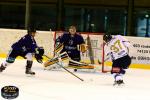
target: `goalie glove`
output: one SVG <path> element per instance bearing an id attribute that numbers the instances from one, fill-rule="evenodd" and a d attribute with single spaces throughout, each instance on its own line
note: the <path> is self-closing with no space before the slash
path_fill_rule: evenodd
<path id="1" fill-rule="evenodd" d="M 87 50 L 87 45 L 85 44 L 80 44 L 79 46 L 79 50 L 83 53 L 85 53 Z"/>
<path id="2" fill-rule="evenodd" d="M 35 51 L 35 57 L 37 61 L 37 62 L 42 63 L 43 63 L 42 59 L 43 61 L 43 57 L 42 57 L 44 53 L 44 48 L 43 47 L 39 47 L 35 49 L 36 53 Z"/>

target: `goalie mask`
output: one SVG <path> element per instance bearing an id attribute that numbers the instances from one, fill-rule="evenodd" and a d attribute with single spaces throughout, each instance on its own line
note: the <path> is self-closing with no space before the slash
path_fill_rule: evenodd
<path id="1" fill-rule="evenodd" d="M 110 41 L 112 38 L 113 37 L 109 34 L 105 34 L 103 37 L 103 39 L 106 43 Z"/>

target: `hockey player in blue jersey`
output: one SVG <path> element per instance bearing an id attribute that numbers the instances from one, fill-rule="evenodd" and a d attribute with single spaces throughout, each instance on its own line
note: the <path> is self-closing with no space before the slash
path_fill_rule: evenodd
<path id="1" fill-rule="evenodd" d="M 84 46 L 85 43 L 83 38 L 80 34 L 76 32 L 76 27 L 74 26 L 70 26 L 69 28 L 69 32 L 68 33 L 64 33 L 60 38 L 59 36 L 59 42 L 64 46 L 61 52 L 61 53 L 65 51 L 66 51 L 69 56 L 72 60 L 79 61 L 81 60 L 80 53 L 80 51 L 79 46 L 83 44 Z"/>
<path id="2" fill-rule="evenodd" d="M 23 37 L 18 41 L 11 46 L 11 49 L 8 55 L 7 56 L 6 60 L 3 62 L 2 63 L 0 67 L 0 71 L 1 73 L 4 69 L 5 70 L 6 67 L 11 64 L 14 63 L 15 60 L 17 56 L 21 56 L 25 58 L 26 60 L 27 58 L 27 61 L 25 73 L 28 74 L 33 75 L 36 73 L 32 71 L 31 70 L 31 69 L 33 61 L 33 56 L 35 56 L 35 58 L 36 58 L 38 62 L 42 63 L 42 56 L 44 53 L 44 49 L 42 47 L 38 47 L 34 38 L 36 33 L 36 29 L 34 27 L 30 27 L 28 30 L 28 34 Z"/>

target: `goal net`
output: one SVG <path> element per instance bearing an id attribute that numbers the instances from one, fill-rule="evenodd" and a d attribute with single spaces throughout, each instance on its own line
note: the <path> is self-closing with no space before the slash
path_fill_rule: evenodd
<path id="1" fill-rule="evenodd" d="M 85 42 L 88 46 L 88 48 L 87 52 L 83 53 L 81 53 L 81 62 L 84 62 L 92 65 L 96 68 L 94 70 L 102 72 L 105 72 L 110 71 L 110 66 L 109 68 L 110 64 L 109 61 L 104 62 L 105 57 L 104 52 L 103 37 L 103 33 L 96 33 L 84 32 L 80 32 L 80 33 L 83 37 Z M 54 36 L 54 40 L 55 40 L 65 32 L 61 31 L 56 31 Z M 54 44 L 54 49 L 56 45 L 56 41 Z M 86 71 L 91 71 L 91 69 L 87 69 Z"/>

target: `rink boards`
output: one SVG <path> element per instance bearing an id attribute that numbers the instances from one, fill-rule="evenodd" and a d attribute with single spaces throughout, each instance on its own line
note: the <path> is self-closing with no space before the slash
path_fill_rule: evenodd
<path id="1" fill-rule="evenodd" d="M 130 53 L 130 54 L 132 58 L 132 63 L 130 67 L 135 68 L 150 69 L 150 46 L 149 42 L 150 40 L 149 38 L 137 37 L 125 37 L 131 42 Z M 7 29 L 0 29 L 0 57 L 4 58 L 9 51 L 12 44 L 18 40 L 19 39 L 26 34 L 26 30 Z M 43 46 L 45 49 L 45 54 L 51 57 L 53 56 L 54 44 L 55 44 L 54 41 L 56 37 L 55 32 L 53 31 L 38 31 L 38 33 L 36 37 L 35 38 L 39 46 Z M 94 59 L 97 64 L 97 59 L 101 59 L 102 57 L 102 45 L 101 47 L 102 41 L 102 35 L 90 35 L 89 34 L 92 47 Z M 89 55 L 88 55 L 89 53 L 87 51 L 86 53 L 82 55 L 82 61 L 89 62 L 90 62 Z M 86 34 L 82 34 L 85 40 L 86 41 L 88 35 Z M 110 62 L 106 62 L 105 65 L 107 66 L 111 66 L 111 64 Z"/>

